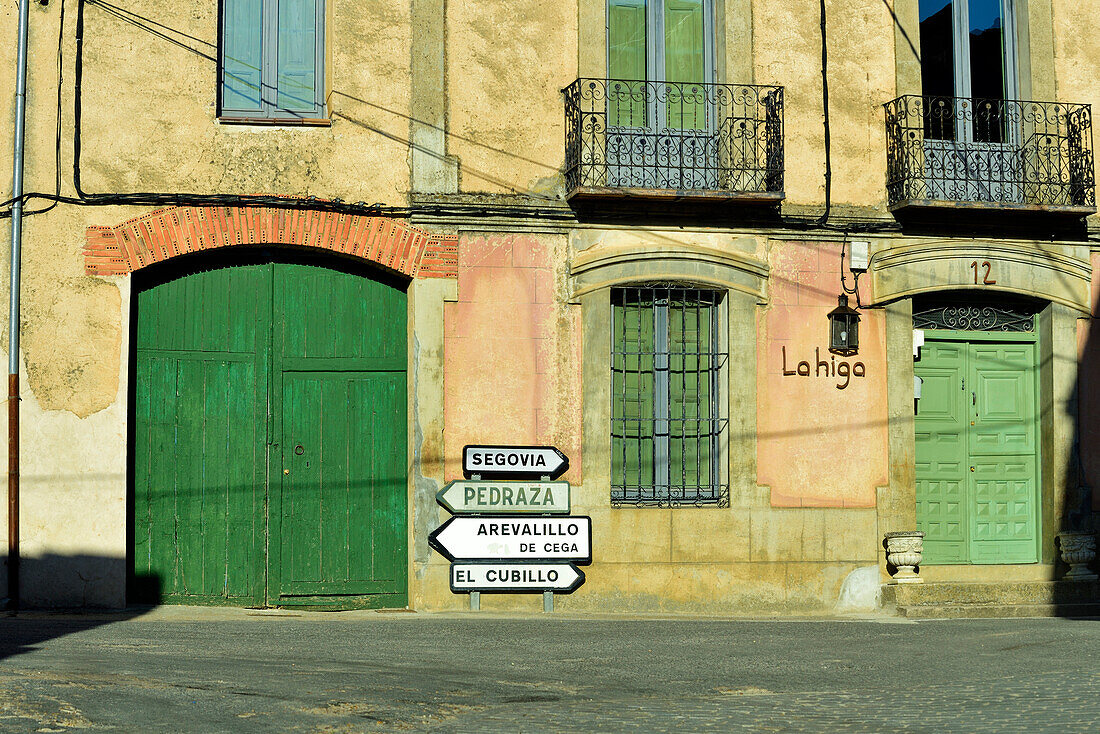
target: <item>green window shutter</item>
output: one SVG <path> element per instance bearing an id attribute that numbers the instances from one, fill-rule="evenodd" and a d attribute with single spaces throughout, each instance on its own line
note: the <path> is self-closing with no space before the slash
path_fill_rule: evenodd
<path id="1" fill-rule="evenodd" d="M 609 46 L 608 73 L 610 79 L 625 80 L 647 80 L 647 36 L 645 0 L 608 0 L 608 42 Z M 646 126 L 646 89 L 644 84 L 613 85 L 608 92 L 608 124 L 612 126 L 641 127 Z"/>
<path id="2" fill-rule="evenodd" d="M 318 13 L 317 0 L 279 0 L 278 6 L 277 71 L 277 105 L 280 110 L 299 112 L 317 112 L 318 56 L 317 52 L 318 32 Z"/>
<path id="3" fill-rule="evenodd" d="M 224 5 L 222 65 L 222 106 L 224 110 L 260 112 L 262 108 L 261 96 L 262 74 L 262 0 L 225 0 Z"/>
<path id="4" fill-rule="evenodd" d="M 711 486 L 711 437 L 714 431 L 711 380 L 713 372 L 711 345 L 714 317 L 713 306 L 697 298 L 673 299 L 669 309 L 669 475 L 671 487 L 685 487 L 689 496 L 698 488 Z"/>
<path id="5" fill-rule="evenodd" d="M 698 84 L 706 81 L 705 56 L 705 23 L 704 0 L 665 0 L 665 31 L 664 46 L 665 80 L 669 82 L 692 83 Z M 675 129 L 706 129 L 706 97 L 701 87 L 693 88 L 690 84 L 670 85 L 667 104 L 669 127 Z"/>
<path id="6" fill-rule="evenodd" d="M 651 487 L 655 481 L 654 466 L 654 312 L 652 302 L 640 302 L 628 293 L 622 293 L 622 300 L 614 305 L 613 412 L 612 471 L 613 483 L 626 487 Z"/>

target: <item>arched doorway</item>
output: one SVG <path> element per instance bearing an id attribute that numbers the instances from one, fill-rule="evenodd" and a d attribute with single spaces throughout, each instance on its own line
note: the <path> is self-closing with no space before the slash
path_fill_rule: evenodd
<path id="1" fill-rule="evenodd" d="M 333 256 L 253 248 L 180 257 L 135 273 L 132 320 L 132 566 L 135 579 L 154 580 L 160 601 L 175 603 L 349 607 L 403 607 L 407 605 L 407 540 L 406 281 Z"/>
<path id="2" fill-rule="evenodd" d="M 915 375 L 923 381 L 914 419 L 916 442 L 916 515 L 918 528 L 925 533 L 925 564 L 997 564 L 1030 563 L 1039 561 L 1040 519 L 1039 485 L 1041 433 L 1039 387 L 1039 350 L 1036 317 L 1044 303 L 998 293 L 996 300 L 951 292 L 914 298 L 913 327 L 924 331 L 924 341 L 915 364 Z"/>

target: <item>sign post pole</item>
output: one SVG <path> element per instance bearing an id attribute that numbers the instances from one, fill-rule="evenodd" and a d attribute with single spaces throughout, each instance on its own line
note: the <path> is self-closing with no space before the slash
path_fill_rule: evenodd
<path id="1" fill-rule="evenodd" d="M 543 592 L 543 609 L 544 613 L 552 613 L 554 610 L 554 592 L 550 590 Z M 542 475 L 541 480 L 545 482 L 550 480 L 550 475 Z"/>
<path id="2" fill-rule="evenodd" d="M 469 607 L 471 611 L 480 611 L 480 591 L 472 591 L 469 595 Z M 474 480 L 480 480 L 481 476 L 478 474 L 474 474 L 470 477 Z"/>

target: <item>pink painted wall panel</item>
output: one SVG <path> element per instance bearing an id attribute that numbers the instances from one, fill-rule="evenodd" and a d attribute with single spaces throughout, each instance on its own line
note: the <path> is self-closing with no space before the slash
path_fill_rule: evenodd
<path id="1" fill-rule="evenodd" d="M 555 262 L 561 260 L 553 239 L 515 235 L 487 236 L 462 236 L 459 245 L 458 301 L 444 305 L 444 371 L 445 473 L 448 480 L 461 477 L 461 447 L 468 444 L 554 444 L 570 457 L 571 468 L 565 479 L 580 481 L 581 409 L 580 311 L 557 298 Z"/>
<path id="2" fill-rule="evenodd" d="M 839 357 L 828 352 L 829 332 L 828 313 L 836 307 L 840 291 L 840 244 L 826 243 L 785 242 L 772 244 L 769 304 L 758 319 L 758 481 L 770 487 L 773 507 L 873 507 L 876 487 L 887 483 L 887 388 L 883 313 L 875 310 L 861 311 L 858 355 Z M 848 286 L 852 285 L 851 273 L 846 273 Z"/>

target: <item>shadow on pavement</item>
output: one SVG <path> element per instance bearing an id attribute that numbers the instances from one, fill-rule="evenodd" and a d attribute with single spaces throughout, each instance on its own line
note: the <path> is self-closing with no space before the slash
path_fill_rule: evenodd
<path id="1" fill-rule="evenodd" d="M 126 598 L 126 559 L 83 554 L 70 555 L 48 554 L 43 556 L 20 558 L 19 571 L 21 590 L 19 612 L 0 611 L 0 661 L 31 651 L 37 646 L 52 639 L 140 616 L 149 611 L 150 607 L 119 609 L 116 601 Z M 145 599 L 159 599 L 160 579 L 156 577 L 139 577 L 130 581 L 141 589 Z M 7 594 L 7 556 L 0 556 L 0 594 Z"/>

